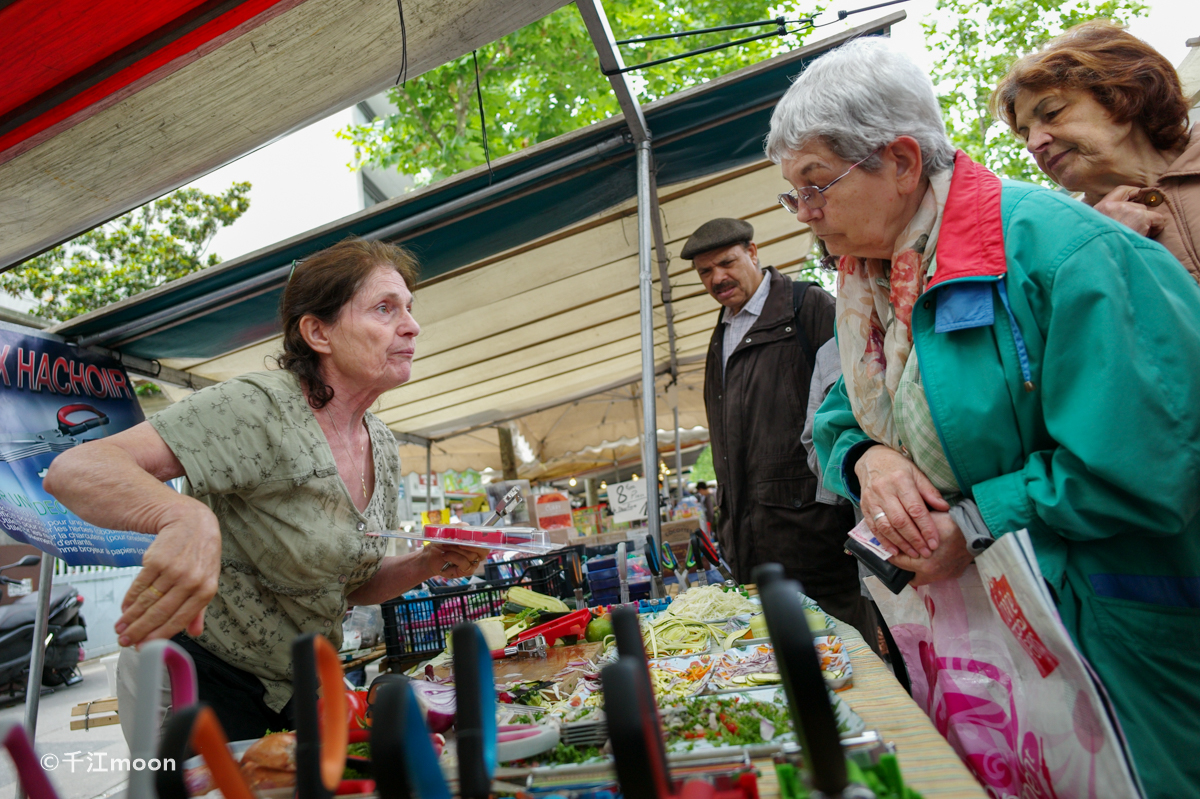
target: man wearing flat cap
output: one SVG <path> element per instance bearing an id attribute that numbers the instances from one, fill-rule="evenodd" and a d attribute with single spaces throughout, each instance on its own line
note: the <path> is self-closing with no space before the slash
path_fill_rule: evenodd
<path id="1" fill-rule="evenodd" d="M 680 257 L 691 260 L 705 289 L 724 308 L 708 349 L 704 391 L 717 484 L 716 501 L 717 537 L 727 561 L 739 582 L 750 582 L 752 567 L 765 562 L 781 562 L 788 578 L 799 580 L 807 593 L 830 614 L 857 627 L 868 641 L 876 640 L 874 611 L 860 592 L 856 562 L 842 550 L 849 530 L 855 525 L 852 508 L 816 502 L 817 480 L 809 468 L 802 438 L 816 350 L 834 335 L 835 299 L 814 283 L 793 281 L 772 267 L 760 268 L 752 225 L 740 219 L 718 218 L 704 224 L 687 240 Z"/>

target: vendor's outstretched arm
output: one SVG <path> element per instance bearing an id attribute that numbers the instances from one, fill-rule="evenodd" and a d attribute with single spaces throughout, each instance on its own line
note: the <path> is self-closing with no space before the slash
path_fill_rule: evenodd
<path id="1" fill-rule="evenodd" d="M 439 543 L 425 545 L 418 551 L 403 555 L 387 557 L 374 577 L 347 596 L 351 605 L 372 605 L 393 599 L 427 579 L 436 576 L 451 578 L 469 575 L 474 571 L 480 561 L 487 556 L 487 550 Z"/>
<path id="2" fill-rule="evenodd" d="M 67 450 L 55 458 L 44 480 L 45 489 L 85 521 L 107 529 L 128 530 L 158 536 L 143 556 L 143 569 L 134 580 L 122 603 L 123 614 L 116 626 L 120 644 L 127 647 L 152 638 L 167 638 L 185 629 L 193 636 L 202 632 L 204 608 L 216 592 L 220 562 L 221 538 L 217 519 L 207 506 L 164 485 L 164 481 L 184 475 L 182 466 L 151 424 L 144 422 L 126 431 Z"/>

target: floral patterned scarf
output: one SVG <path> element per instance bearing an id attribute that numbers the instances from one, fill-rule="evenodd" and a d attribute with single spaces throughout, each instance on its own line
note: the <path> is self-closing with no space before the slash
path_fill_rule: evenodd
<path id="1" fill-rule="evenodd" d="M 923 290 L 934 253 L 952 174 L 952 168 L 930 175 L 930 184 L 915 214 L 899 237 L 891 260 L 842 256 L 839 261 L 836 312 L 838 344 L 846 388 L 854 415 L 863 431 L 874 440 L 901 452 L 901 446 L 893 416 L 893 401 L 912 348 L 911 318 L 914 303 Z"/>

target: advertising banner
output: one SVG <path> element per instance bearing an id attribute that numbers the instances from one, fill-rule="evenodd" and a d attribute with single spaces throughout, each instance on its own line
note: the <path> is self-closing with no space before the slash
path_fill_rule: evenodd
<path id="1" fill-rule="evenodd" d="M 153 536 L 102 529 L 81 520 L 44 491 L 42 481 L 52 460 L 60 453 L 82 443 L 115 434 L 145 420 L 128 375 L 117 361 L 69 346 L 55 338 L 21 328 L 0 324 L 0 526 L 11 537 L 62 559 L 69 565 L 138 566 Z"/>

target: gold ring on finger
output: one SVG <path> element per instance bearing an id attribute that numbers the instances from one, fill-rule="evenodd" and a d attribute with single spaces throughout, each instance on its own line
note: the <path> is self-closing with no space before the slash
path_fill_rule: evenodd
<path id="1" fill-rule="evenodd" d="M 162 592 L 153 585 L 149 585 L 145 590 L 146 591 L 154 592 L 155 596 L 154 601 L 161 599 L 165 594 Z"/>

